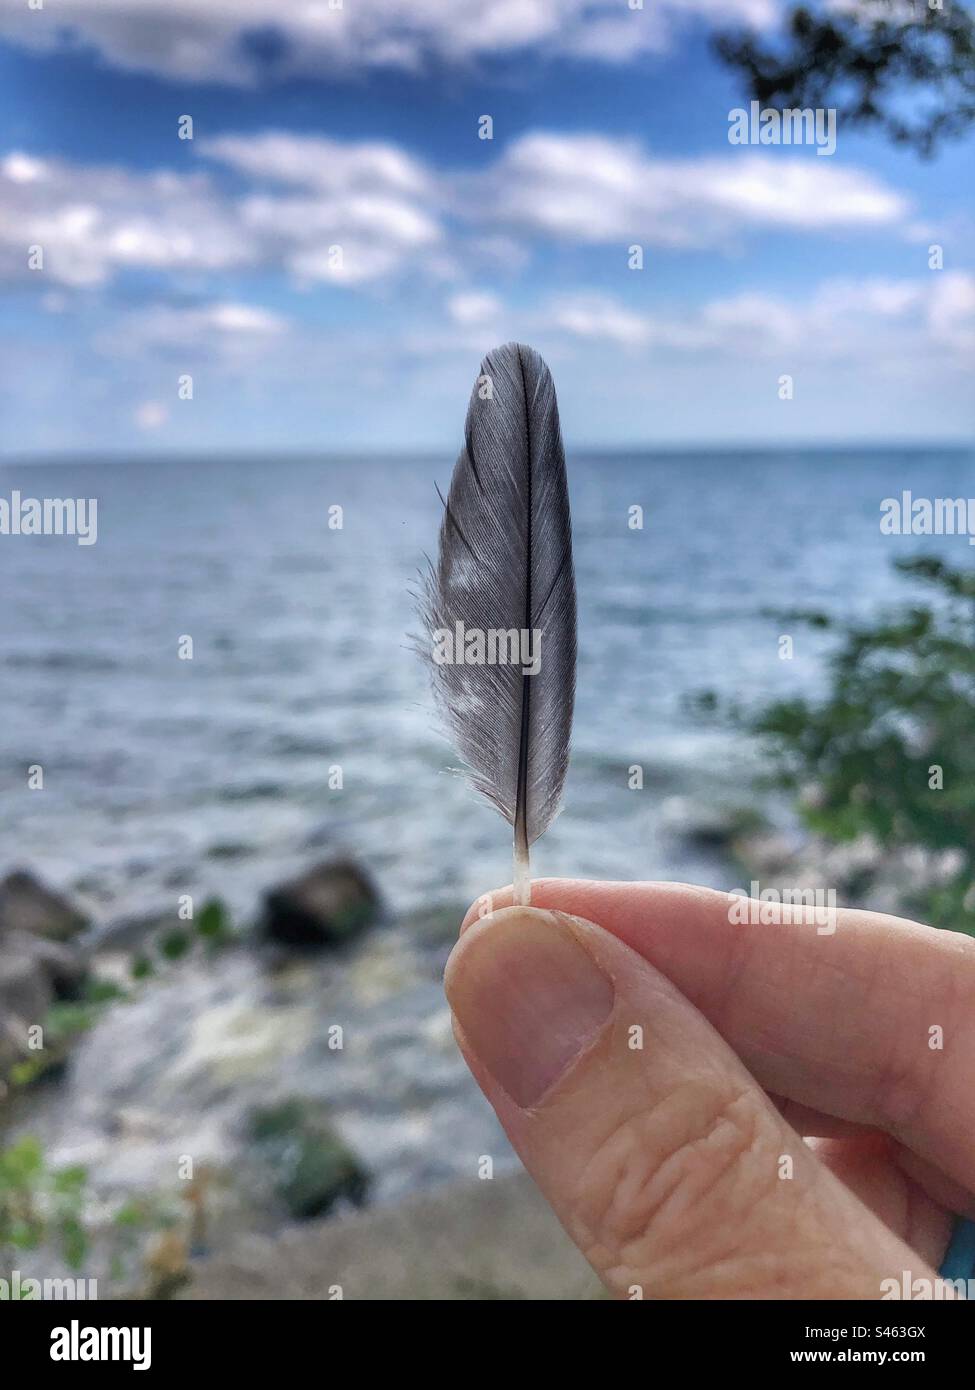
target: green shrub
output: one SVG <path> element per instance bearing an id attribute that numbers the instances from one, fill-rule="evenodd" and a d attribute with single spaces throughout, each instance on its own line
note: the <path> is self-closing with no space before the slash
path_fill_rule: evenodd
<path id="1" fill-rule="evenodd" d="M 868 835 L 887 851 L 919 846 L 932 851 L 950 851 L 950 870 L 936 888 L 920 888 L 903 907 L 936 925 L 975 933 L 975 571 L 953 568 L 935 557 L 924 556 L 897 562 L 896 569 L 932 587 L 931 602 L 911 604 L 873 624 L 836 626 L 825 614 L 791 615 L 837 634 L 837 645 L 829 660 L 829 685 L 824 697 L 780 699 L 757 711 L 734 711 L 735 721 L 763 741 L 780 785 L 813 793 L 799 798 L 800 813 L 811 830 L 836 843 Z"/>

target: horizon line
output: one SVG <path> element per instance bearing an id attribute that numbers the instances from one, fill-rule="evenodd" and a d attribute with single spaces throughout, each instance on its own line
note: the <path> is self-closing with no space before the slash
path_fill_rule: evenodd
<path id="1" fill-rule="evenodd" d="M 229 446 L 216 449 L 127 449 L 31 450 L 18 453 L 0 452 L 0 468 L 21 464 L 34 466 L 63 463 L 101 463 L 202 462 L 237 461 L 256 462 L 270 457 L 276 460 L 307 461 L 351 460 L 388 462 L 455 457 L 457 449 L 424 445 L 413 449 L 370 447 L 324 448 L 309 447 L 279 449 L 271 445 L 262 448 Z M 860 440 L 816 441 L 750 441 L 725 443 L 585 444 L 565 449 L 568 457 L 671 456 L 689 454 L 735 455 L 743 453 L 768 454 L 778 453 L 905 452 L 923 450 L 958 453 L 975 451 L 975 440 L 918 438 L 868 442 Z"/>

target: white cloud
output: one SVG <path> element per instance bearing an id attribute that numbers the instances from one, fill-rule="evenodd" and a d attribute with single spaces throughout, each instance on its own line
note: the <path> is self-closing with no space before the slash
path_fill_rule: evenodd
<path id="1" fill-rule="evenodd" d="M 267 130 L 253 134 L 224 135 L 199 142 L 197 148 L 206 156 L 214 158 L 252 177 L 336 196 L 358 192 L 373 193 L 380 189 L 388 195 L 414 199 L 429 199 L 434 194 L 434 181 L 424 165 L 396 146 L 376 141 L 343 142 L 322 136 L 300 135 L 285 131 Z"/>
<path id="2" fill-rule="evenodd" d="M 928 320 L 932 337 L 936 342 L 962 354 L 975 355 L 975 275 L 964 272 L 940 272 L 933 275 L 934 280 L 928 310 Z"/>
<path id="3" fill-rule="evenodd" d="M 926 290 L 932 286 L 918 280 L 886 280 L 878 278 L 860 281 L 837 278 L 824 282 L 816 292 L 815 303 L 818 312 L 829 317 L 851 312 L 887 318 L 897 318 L 923 304 Z"/>
<path id="4" fill-rule="evenodd" d="M 350 286 L 375 280 L 417 265 L 417 258 L 441 241 L 441 228 L 421 207 L 379 194 L 355 194 L 345 197 L 283 197 L 256 194 L 241 203 L 242 222 L 266 245 L 274 258 L 301 280 L 326 280 Z"/>
<path id="5" fill-rule="evenodd" d="M 47 176 L 47 167 L 42 160 L 36 159 L 19 152 L 14 152 L 5 158 L 0 167 L 5 178 L 12 184 L 26 184 L 41 181 Z"/>
<path id="6" fill-rule="evenodd" d="M 232 301 L 216 301 L 197 305 L 177 306 L 167 303 L 154 303 L 119 315 L 112 325 L 96 334 L 93 346 L 103 356 L 126 361 L 147 357 L 161 358 L 185 367 L 204 359 L 230 368 L 247 365 L 263 358 L 272 346 L 276 353 L 287 340 L 290 324 L 284 317 L 260 306 Z"/>
<path id="7" fill-rule="evenodd" d="M 437 186 L 431 174 L 394 145 L 347 143 L 269 132 L 250 139 L 230 135 L 201 145 L 200 151 L 258 182 L 257 190 L 233 197 L 218 189 L 208 173 L 141 172 L 34 159 L 13 151 L 0 162 L 0 273 L 13 277 L 27 274 L 28 246 L 41 246 L 47 280 L 75 287 L 99 286 L 124 269 L 219 272 L 241 268 L 280 267 L 302 281 L 328 280 L 337 284 L 358 285 L 406 270 L 443 274 Z"/>
<path id="8" fill-rule="evenodd" d="M 167 305 L 153 306 L 127 319 L 127 329 L 139 343 L 181 347 L 190 347 L 203 341 L 212 342 L 224 339 L 233 342 L 240 338 L 265 339 L 281 334 L 287 326 L 284 317 L 258 306 L 226 301 L 182 308 Z"/>
<path id="9" fill-rule="evenodd" d="M 688 361 L 738 363 L 748 361 L 855 363 L 863 373 L 879 364 L 907 363 L 923 358 L 963 369 L 975 349 L 975 274 L 956 272 L 909 279 L 824 280 L 793 297 L 751 289 L 664 311 L 605 292 L 583 289 L 513 306 L 487 291 L 458 292 L 448 300 L 446 320 L 412 327 L 404 338 L 387 342 L 389 352 L 447 357 L 485 352 L 493 340 L 513 338 L 535 342 L 554 358 L 565 353 L 622 350 L 627 356 L 655 362 Z"/>
<path id="10" fill-rule="evenodd" d="M 552 303 L 547 312 L 547 317 L 551 327 L 577 338 L 608 341 L 625 346 L 636 346 L 647 342 L 653 333 L 650 320 L 629 309 L 611 296 L 600 294 L 576 294 L 561 298 Z"/>
<path id="11" fill-rule="evenodd" d="M 268 335 L 278 334 L 285 328 L 285 321 L 281 316 L 256 306 L 229 302 L 209 305 L 199 310 L 189 311 L 193 316 L 194 325 L 222 333 Z"/>
<path id="12" fill-rule="evenodd" d="M 746 154 L 731 150 L 722 158 L 669 160 L 648 155 L 635 140 L 612 140 L 602 136 L 532 132 L 514 141 L 491 169 L 462 183 L 466 203 L 473 199 L 474 214 L 531 234 L 590 244 L 631 241 L 675 247 L 720 244 L 729 232 L 759 227 L 820 230 L 896 224 L 909 210 L 908 200 L 865 171 L 774 153 Z"/>
<path id="13" fill-rule="evenodd" d="M 736 343 L 741 351 L 753 351 L 756 345 L 763 351 L 792 347 L 802 340 L 802 315 L 794 306 L 766 293 L 748 292 L 706 303 L 698 316 L 702 342 L 712 346 Z"/>
<path id="14" fill-rule="evenodd" d="M 485 248 L 494 234 L 501 269 L 506 259 L 515 268 L 522 242 L 550 238 L 586 244 L 638 242 L 671 247 L 725 247 L 729 238 L 755 229 L 828 230 L 899 224 L 910 208 L 907 199 L 866 172 L 777 152 L 730 152 L 721 158 L 662 159 L 648 154 L 637 141 L 533 131 L 518 138 L 483 170 L 475 173 L 435 170 L 392 143 L 346 142 L 278 130 L 252 135 L 225 135 L 199 144 L 198 153 L 257 183 L 258 190 L 242 198 L 239 211 L 244 231 L 257 238 L 269 256 L 300 278 L 357 285 L 408 271 L 451 276 L 477 240 Z M 335 266 L 334 246 L 342 247 L 341 266 Z"/>
<path id="15" fill-rule="evenodd" d="M 245 186 L 232 194 L 208 172 L 144 172 L 42 159 L 14 151 L 0 161 L 0 274 L 26 277 L 29 246 L 43 247 L 46 285 L 99 286 L 126 269 L 217 274 L 236 270 L 280 269 L 304 285 L 322 281 L 354 288 L 397 277 L 457 280 L 464 273 L 516 273 L 527 249 L 546 239 L 573 243 L 724 248 L 751 230 L 825 230 L 900 225 L 909 205 L 903 196 L 862 171 L 769 153 L 678 160 L 656 159 L 635 142 L 592 135 L 524 134 L 478 173 L 434 169 L 390 142 L 341 142 L 323 137 L 268 131 L 250 136 L 228 134 L 199 144 L 192 153 L 232 171 Z"/>
<path id="16" fill-rule="evenodd" d="M 447 301 L 447 313 L 452 321 L 462 327 L 468 327 L 492 324 L 497 320 L 503 311 L 503 305 L 497 296 L 490 292 L 473 290 L 455 294 Z"/>
<path id="17" fill-rule="evenodd" d="M 8 275 L 27 273 L 28 246 L 42 247 L 44 280 L 77 287 L 102 285 L 114 273 L 127 267 L 175 272 L 188 269 L 220 271 L 255 263 L 256 247 L 233 210 L 215 192 L 205 174 L 161 172 L 144 174 L 106 167 L 85 168 L 62 160 L 38 160 L 13 152 L 0 161 L 0 271 Z"/>
<path id="18" fill-rule="evenodd" d="M 67 44 L 89 45 L 113 65 L 191 81 L 220 80 L 248 84 L 267 71 L 277 76 L 389 68 L 420 70 L 431 60 L 458 64 L 521 52 L 546 57 L 572 53 L 616 64 L 667 46 L 673 28 L 693 16 L 724 25 L 745 21 L 767 28 L 778 20 L 777 0 L 646 0 L 644 10 L 631 10 L 623 0 L 461 0 L 343 0 L 261 0 L 59 0 L 41 10 L 29 10 L 26 4 L 6 6 L 0 17 L 0 36 L 43 51 Z"/>
<path id="19" fill-rule="evenodd" d="M 437 181 L 422 164 L 392 144 L 375 142 L 342 142 L 321 137 L 270 131 L 253 136 L 227 135 L 200 144 L 200 152 L 259 182 L 284 185 L 294 193 L 263 192 L 247 196 L 239 205 L 243 222 L 297 278 L 309 281 L 326 280 L 351 286 L 388 276 L 437 248 L 442 239 Z"/>
<path id="20" fill-rule="evenodd" d="M 675 314 L 636 309 L 613 295 L 583 292 L 561 297 L 523 315 L 517 330 L 550 342 L 597 341 L 646 353 L 741 360 L 773 358 L 782 362 L 785 355 L 831 363 L 854 360 L 864 369 L 881 360 L 908 360 L 935 355 L 960 367 L 975 350 L 975 274 L 959 272 L 929 275 L 926 279 L 848 281 L 828 279 L 797 298 L 750 290 L 713 299 Z"/>
<path id="21" fill-rule="evenodd" d="M 931 271 L 906 280 L 824 281 L 802 293 L 749 287 L 705 301 L 658 299 L 645 276 L 623 278 L 631 297 L 594 288 L 553 296 L 543 293 L 508 301 L 482 285 L 427 299 L 425 308 L 392 314 L 378 327 L 347 320 L 337 355 L 334 323 L 319 316 L 282 318 L 257 305 L 230 298 L 197 304 L 157 304 L 118 313 L 93 345 L 111 363 L 93 361 L 91 340 L 69 332 L 30 352 L 20 340 L 0 347 L 5 417 L 22 447 L 77 447 L 79 441 L 118 443 L 128 430 L 163 431 L 167 440 L 196 448 L 208 438 L 238 445 L 259 424 L 267 441 L 313 442 L 404 445 L 448 430 L 484 352 L 508 337 L 533 342 L 551 362 L 576 439 L 655 437 L 658 409 L 668 411 L 668 437 L 744 437 L 753 419 L 776 434 L 771 415 L 755 414 L 782 372 L 796 373 L 811 425 L 861 435 L 901 430 L 961 435 L 970 423 L 967 384 L 975 364 L 975 273 Z M 199 384 L 194 408 L 177 405 L 177 378 L 188 370 Z"/>

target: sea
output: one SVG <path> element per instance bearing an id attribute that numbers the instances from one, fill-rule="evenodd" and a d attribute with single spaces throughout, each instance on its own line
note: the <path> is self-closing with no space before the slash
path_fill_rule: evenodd
<path id="1" fill-rule="evenodd" d="M 510 878 L 510 831 L 468 790 L 432 710 L 427 674 L 412 648 L 417 582 L 436 538 L 452 457 L 421 457 L 237 457 L 85 459 L 0 464 L 0 496 L 97 499 L 97 541 L 84 546 L 71 536 L 0 535 L 0 870 L 25 866 L 81 901 L 97 922 L 169 910 L 181 893 L 218 894 L 245 920 L 270 884 L 334 853 L 351 854 L 371 871 L 393 915 L 471 899 Z M 749 806 L 762 752 L 722 717 L 702 718 L 696 699 L 704 690 L 745 708 L 821 688 L 831 637 L 801 625 L 797 610 L 821 609 L 844 618 L 869 616 L 915 591 L 891 566 L 896 558 L 932 549 L 964 565 L 975 560 L 966 536 L 923 537 L 883 534 L 881 505 L 888 496 L 966 497 L 975 490 L 975 454 L 960 449 L 864 449 L 585 454 L 568 458 L 580 616 L 577 705 L 564 812 L 534 851 L 534 874 L 593 877 L 688 879 L 728 887 L 728 870 L 704 830 L 722 808 Z"/>
<path id="2" fill-rule="evenodd" d="M 413 650 L 415 591 L 436 539 L 451 457 L 241 457 L 2 463 L 0 497 L 95 499 L 98 538 L 0 534 L 0 870 L 27 867 L 90 913 L 101 970 L 118 969 L 127 994 L 75 1041 L 60 1076 L 16 1097 L 7 1133 L 35 1137 L 52 1169 L 75 1164 L 87 1173 L 86 1216 L 109 1232 L 94 1242 L 108 1268 L 113 1215 L 135 1196 L 180 1203 L 173 1156 L 189 1154 L 214 1179 L 207 1203 L 207 1248 L 232 1250 L 239 1236 L 288 1224 L 269 1171 L 248 1136 L 255 1109 L 286 1098 L 331 1125 L 369 1171 L 371 1202 L 394 1202 L 419 1189 L 478 1178 L 488 1155 L 500 1175 L 518 1162 L 456 1049 L 441 982 L 443 961 L 467 903 L 511 878 L 510 829 L 468 790 L 432 710 L 428 676 Z M 929 449 L 570 455 L 569 470 L 579 605 L 579 658 L 574 738 L 563 813 L 533 850 L 535 875 L 684 880 L 739 889 L 721 832 L 730 817 L 758 808 L 782 834 L 798 833 L 792 803 L 762 783 L 766 753 L 725 714 L 823 690 L 833 635 L 799 622 L 802 610 L 866 620 L 917 592 L 893 562 L 927 550 L 963 566 L 975 561 L 967 536 L 888 535 L 881 526 L 888 498 L 966 498 L 975 481 L 972 452 Z M 351 855 L 375 877 L 386 921 L 349 951 L 275 965 L 247 945 L 190 955 L 132 988 L 121 939 L 153 952 L 144 920 L 173 915 L 180 896 L 219 895 L 240 928 L 255 919 L 265 889 L 335 854 Z M 714 694 L 720 714 L 701 714 L 702 693 Z"/>

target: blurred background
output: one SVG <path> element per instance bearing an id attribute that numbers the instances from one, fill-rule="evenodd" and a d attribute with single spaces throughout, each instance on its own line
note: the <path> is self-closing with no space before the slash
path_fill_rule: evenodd
<path id="1" fill-rule="evenodd" d="M 510 832 L 455 776 L 413 651 L 413 585 L 431 549 L 480 357 L 509 337 L 532 342 L 553 368 L 567 444 L 580 607 L 579 694 L 565 812 L 536 850 L 538 875 L 691 880 L 725 889 L 809 887 L 960 930 L 975 930 L 975 703 L 972 440 L 975 339 L 973 19 L 967 5 L 589 0 L 312 2 L 67 0 L 0 16 L 0 278 L 3 295 L 0 499 L 96 499 L 98 537 L 0 534 L 0 1277 L 96 1278 L 100 1297 L 593 1297 L 592 1280 L 532 1191 L 455 1049 L 439 978 L 468 902 L 510 878 Z M 728 140 L 751 106 L 835 110 L 837 148 Z M 964 501 L 950 534 L 937 534 L 938 499 Z"/>

